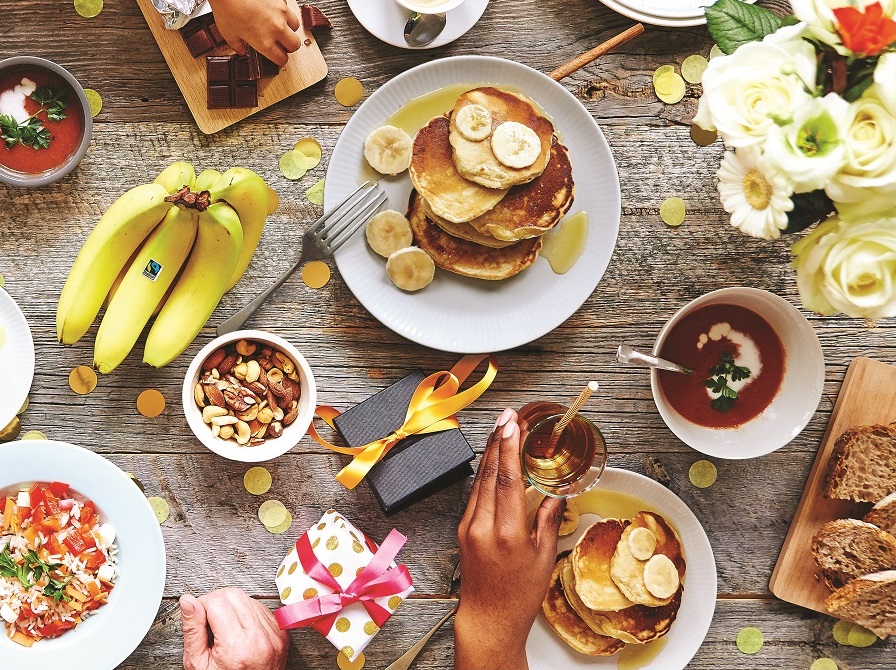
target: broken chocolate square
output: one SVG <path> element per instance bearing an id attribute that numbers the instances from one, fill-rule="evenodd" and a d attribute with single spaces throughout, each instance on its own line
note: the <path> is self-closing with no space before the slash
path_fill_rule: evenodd
<path id="1" fill-rule="evenodd" d="M 247 47 L 246 57 L 248 64 L 249 71 L 248 78 L 254 80 L 265 78 L 277 75 L 280 70 L 278 65 L 251 47 Z"/>
<path id="2" fill-rule="evenodd" d="M 306 4 L 302 4 L 300 8 L 301 20 L 303 28 L 310 31 L 320 27 L 328 28 L 332 28 L 332 24 L 322 11 L 314 5 Z"/>
<path id="3" fill-rule="evenodd" d="M 213 14 L 209 13 L 192 19 L 179 30 L 189 51 L 194 57 L 198 57 L 209 52 L 216 46 L 224 45 L 225 41 L 214 22 Z"/>

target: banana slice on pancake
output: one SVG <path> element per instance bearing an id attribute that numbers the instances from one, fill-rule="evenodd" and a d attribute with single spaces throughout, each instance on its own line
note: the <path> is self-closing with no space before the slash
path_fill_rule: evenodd
<path id="1" fill-rule="evenodd" d="M 629 550 L 634 557 L 639 560 L 648 560 L 653 556 L 655 551 L 657 542 L 656 537 L 648 528 L 638 527 L 632 530 L 627 539 Z"/>
<path id="2" fill-rule="evenodd" d="M 644 567 L 644 580 L 647 590 L 654 596 L 661 599 L 670 598 L 677 590 L 680 584 L 678 572 L 674 563 L 665 554 L 657 554 L 649 558 Z"/>
<path id="3" fill-rule="evenodd" d="M 378 254 L 387 258 L 397 251 L 409 247 L 413 244 L 413 235 L 407 218 L 402 214 L 394 210 L 385 210 L 375 215 L 368 223 L 365 229 L 366 238 L 370 247 Z"/>
<path id="4" fill-rule="evenodd" d="M 539 157 L 541 153 L 541 142 L 534 130 L 520 123 L 512 121 L 507 121 L 497 126 L 491 135 L 491 145 L 493 153 L 500 163 L 508 167 L 519 169 L 531 166 Z"/>
<path id="5" fill-rule="evenodd" d="M 668 605 L 677 589 L 660 598 L 646 583 L 645 568 L 647 561 L 638 559 L 631 550 L 629 539 L 636 529 L 644 528 L 650 531 L 656 539 L 656 546 L 652 560 L 658 555 L 663 554 L 673 564 L 680 583 L 684 576 L 686 567 L 681 542 L 674 530 L 660 514 L 642 511 L 637 514 L 623 533 L 617 545 L 610 564 L 610 577 L 627 599 L 633 602 L 650 607 L 658 607 Z M 654 587 L 658 593 L 666 593 L 671 589 L 654 582 Z M 666 568 L 655 568 L 651 571 L 658 571 Z M 654 574 L 654 579 L 662 579 Z"/>
<path id="6" fill-rule="evenodd" d="M 458 131 L 465 139 L 475 142 L 487 139 L 492 133 L 492 118 L 491 114 L 487 108 L 478 104 L 468 104 L 460 108 L 456 113 L 455 123 Z"/>
<path id="7" fill-rule="evenodd" d="M 365 158 L 373 169 L 385 175 L 396 175 L 409 168 L 412 156 L 413 142 L 409 135 L 403 130 L 391 125 L 384 125 L 371 132 L 365 140 L 363 151 Z"/>
<path id="8" fill-rule="evenodd" d="M 435 265 L 432 258 L 423 250 L 417 247 L 408 247 L 397 251 L 389 256 L 386 267 L 388 276 L 397 287 L 403 290 L 413 292 L 426 287 L 434 279 Z"/>

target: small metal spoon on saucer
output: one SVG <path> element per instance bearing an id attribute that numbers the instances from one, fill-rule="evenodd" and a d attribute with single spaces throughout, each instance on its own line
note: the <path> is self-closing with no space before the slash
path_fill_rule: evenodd
<path id="1" fill-rule="evenodd" d="M 441 33 L 445 28 L 447 21 L 446 14 L 422 14 L 415 11 L 409 18 L 404 29 L 404 37 L 407 44 L 412 47 L 418 48 L 426 46 L 433 42 Z"/>
<path id="2" fill-rule="evenodd" d="M 616 358 L 621 363 L 645 367 L 650 367 L 659 369 L 687 374 L 691 374 L 693 370 L 667 360 L 648 354 L 643 353 L 626 344 L 623 344 L 618 347 Z"/>

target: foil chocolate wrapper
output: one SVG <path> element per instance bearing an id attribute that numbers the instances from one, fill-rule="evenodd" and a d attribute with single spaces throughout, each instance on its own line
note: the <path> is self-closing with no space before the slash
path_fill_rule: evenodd
<path id="1" fill-rule="evenodd" d="M 152 0 L 153 5 L 163 18 L 167 29 L 176 30 L 182 27 L 192 18 L 206 14 L 212 11 L 211 7 L 206 0 Z"/>

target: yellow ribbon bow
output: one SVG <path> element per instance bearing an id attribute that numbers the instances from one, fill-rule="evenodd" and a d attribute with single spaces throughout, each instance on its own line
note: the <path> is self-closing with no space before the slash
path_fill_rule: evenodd
<path id="1" fill-rule="evenodd" d="M 425 434 L 460 428 L 455 414 L 469 405 L 482 395 L 492 382 L 498 372 L 497 361 L 493 356 L 468 355 L 463 357 L 450 371 L 440 371 L 425 378 L 417 387 L 410 402 L 404 423 L 388 436 L 359 447 L 342 447 L 332 444 L 321 438 L 312 424 L 307 433 L 320 444 L 339 453 L 353 455 L 354 459 L 339 472 L 336 479 L 350 490 L 356 487 L 375 464 L 379 462 L 399 441 L 413 434 Z M 488 368 L 481 380 L 466 390 L 458 392 L 461 385 L 480 363 L 488 358 Z M 334 419 L 340 415 L 340 411 L 324 405 L 316 407 L 316 414 L 334 429 Z"/>

